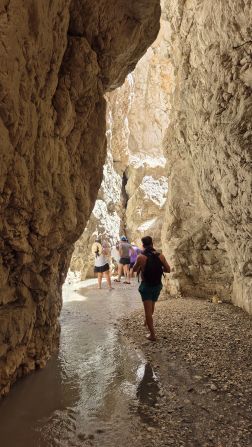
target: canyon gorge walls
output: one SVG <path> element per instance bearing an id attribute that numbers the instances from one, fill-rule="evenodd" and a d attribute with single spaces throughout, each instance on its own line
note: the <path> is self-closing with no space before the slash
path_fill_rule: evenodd
<path id="1" fill-rule="evenodd" d="M 131 105 L 133 78 L 129 75 L 123 85 L 123 86 L 110 93 L 106 94 L 107 106 L 107 113 L 106 117 L 107 127 L 107 158 L 103 170 L 103 179 L 94 208 L 91 215 L 84 232 L 76 242 L 74 251 L 71 259 L 70 270 L 83 280 L 89 277 L 94 277 L 94 257 L 91 250 L 94 242 L 98 237 L 104 242 L 108 242 L 110 246 L 113 246 L 119 238 L 121 234 L 125 232 L 125 211 L 127 199 L 125 195 L 124 180 L 124 172 L 128 164 L 129 159 L 128 142 L 129 132 L 127 119 Z"/>
<path id="2" fill-rule="evenodd" d="M 0 2 L 0 132 L 1 136 L 0 159 L 0 394 L 6 394 L 16 378 L 44 365 L 57 343 L 59 332 L 58 318 L 61 307 L 61 288 L 66 276 L 75 241 L 81 236 L 75 248 L 71 266 L 73 270 L 80 270 L 84 279 L 90 270 L 90 245 L 98 233 L 113 242 L 122 231 L 137 242 L 143 234 L 152 233 L 157 247 L 161 246 L 172 266 L 172 273 L 166 286 L 168 292 L 201 297 L 211 297 L 214 293 L 252 312 L 251 178 L 252 108 L 252 57 L 251 0 L 187 0 L 162 0 L 161 34 L 152 46 L 159 29 L 160 6 L 158 0 L 96 0 L 61 0 L 40 2 L 9 0 Z"/>
<path id="3" fill-rule="evenodd" d="M 252 5 L 250 0 L 226 1 L 189 0 L 165 1 L 165 11 L 171 34 L 169 50 L 174 68 L 175 89 L 171 99 L 171 111 L 165 146 L 168 164 L 169 189 L 165 223 L 161 237 L 166 251 L 171 257 L 173 268 L 170 284 L 171 289 L 179 291 L 186 295 L 208 296 L 216 292 L 221 297 L 228 299 L 252 313 L 252 269 L 251 214 L 251 159 L 252 125 L 251 121 L 252 105 L 251 97 L 252 89 Z"/>
<path id="4" fill-rule="evenodd" d="M 162 248 L 172 266 L 172 272 L 166 286 L 168 293 L 209 298 L 216 294 L 220 299 L 231 301 L 252 313 L 251 266 L 252 253 L 251 238 L 251 98 L 252 78 L 251 57 L 252 53 L 251 18 L 251 1 L 228 2 L 199 0 L 184 1 L 180 0 L 163 0 L 162 5 L 161 31 L 158 38 L 139 63 L 132 75 L 133 84 L 131 93 L 128 85 L 108 96 L 112 134 L 111 152 L 115 171 L 123 178 L 123 193 L 118 201 L 122 225 L 131 240 L 138 242 L 142 234 L 152 233 L 157 246 Z M 168 200 L 166 201 L 168 179 Z"/>
<path id="5" fill-rule="evenodd" d="M 169 114 L 169 96 L 173 88 L 172 77 L 172 68 L 167 51 L 169 32 L 163 11 L 161 18 L 160 32 L 157 39 L 139 62 L 136 68 L 127 78 L 123 86 L 106 95 L 107 105 L 107 129 L 108 151 L 107 161 L 104 168 L 103 180 L 94 209 L 88 224 L 81 238 L 76 242 L 70 268 L 74 272 L 78 271 L 82 280 L 93 275 L 93 265 L 94 259 L 91 253 L 92 244 L 98 235 L 113 245 L 118 239 L 120 234 L 126 234 L 131 241 L 141 245 L 141 236 L 152 233 L 156 248 L 161 248 L 161 233 L 168 187 L 166 172 L 166 160 L 164 156 L 162 143 L 167 126 L 167 118 Z"/>
<path id="6" fill-rule="evenodd" d="M 59 332 L 58 318 L 61 307 L 61 287 L 66 275 L 73 245 L 84 229 L 93 207 L 102 178 L 102 171 L 106 156 L 106 129 L 104 93 L 122 84 L 126 76 L 135 66 L 138 60 L 155 39 L 159 28 L 160 7 L 158 0 L 130 1 L 126 3 L 121 0 L 107 1 L 60 0 L 39 2 L 10 0 L 3 0 L 0 5 L 0 52 L 1 56 L 0 79 L 0 131 L 1 135 L 0 158 L 0 248 L 0 394 L 6 394 L 14 381 L 34 368 L 43 366 L 57 343 Z"/>

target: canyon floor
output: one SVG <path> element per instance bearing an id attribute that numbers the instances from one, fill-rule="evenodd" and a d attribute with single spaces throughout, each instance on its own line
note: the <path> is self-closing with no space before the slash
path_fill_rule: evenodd
<path id="1" fill-rule="evenodd" d="M 155 323 L 157 327 L 158 340 L 154 344 L 144 340 L 145 332 L 142 312 L 136 312 L 129 318 L 122 320 L 122 332 L 134 347 L 142 349 L 147 360 L 156 374 L 160 388 L 158 403 L 153 407 L 146 408 L 153 419 L 151 426 L 146 429 L 150 432 L 149 441 L 142 444 L 147 447 L 153 445 L 159 446 L 194 447 L 252 447 L 252 319 L 241 310 L 229 304 L 218 304 L 196 299 L 170 299 L 157 303 L 155 315 Z"/>
<path id="2" fill-rule="evenodd" d="M 145 338 L 142 305 L 135 280 L 130 286 L 115 283 L 114 290 L 109 291 L 104 283 L 102 290 L 97 290 L 95 280 L 78 282 L 69 280 L 63 287 L 64 304 L 61 316 L 61 337 L 59 349 L 45 368 L 17 382 L 7 397 L 0 402 L 0 438 L 2 447 L 101 447 L 149 447 L 153 446 L 198 447 L 250 447 L 252 443 L 251 433 L 252 423 L 252 388 L 251 384 L 252 362 L 251 342 L 252 328 L 251 318 L 239 309 L 227 304 L 214 304 L 204 301 L 188 299 L 169 299 L 158 303 L 155 315 L 158 338 L 157 343 L 150 343 Z"/>

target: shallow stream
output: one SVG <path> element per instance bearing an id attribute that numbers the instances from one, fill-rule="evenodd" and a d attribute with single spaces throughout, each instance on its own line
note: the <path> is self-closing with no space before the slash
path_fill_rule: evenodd
<path id="1" fill-rule="evenodd" d="M 93 280 L 80 283 L 65 284 L 63 290 L 64 305 L 61 316 L 61 338 L 59 351 L 51 359 L 45 369 L 36 372 L 18 382 L 12 389 L 10 393 L 0 404 L 0 433 L 1 447 L 29 447 L 84 446 L 88 445 L 118 447 L 134 444 L 134 437 L 140 423 L 144 423 L 144 414 L 140 407 L 155 404 L 158 386 L 154 373 L 141 352 L 137 351 L 124 341 L 120 335 L 116 322 L 121 317 L 140 307 L 141 303 L 137 291 L 137 285 L 125 286 L 119 283 L 114 291 L 108 291 L 105 284 L 102 290 L 97 290 Z"/>

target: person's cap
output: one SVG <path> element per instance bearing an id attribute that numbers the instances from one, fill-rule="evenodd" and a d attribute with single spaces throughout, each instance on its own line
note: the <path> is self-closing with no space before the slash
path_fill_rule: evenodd
<path id="1" fill-rule="evenodd" d="M 122 241 L 127 241 L 127 240 L 126 236 L 121 236 L 120 239 Z"/>

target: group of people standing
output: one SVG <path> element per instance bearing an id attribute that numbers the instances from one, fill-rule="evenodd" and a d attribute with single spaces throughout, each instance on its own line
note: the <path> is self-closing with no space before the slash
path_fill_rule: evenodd
<path id="1" fill-rule="evenodd" d="M 133 267 L 137 259 L 138 254 L 142 251 L 137 247 L 135 243 L 129 243 L 129 242 L 126 236 L 121 236 L 120 241 L 118 241 L 111 251 L 108 242 L 102 242 L 100 238 L 96 240 L 92 250 L 95 257 L 95 262 L 94 271 L 97 275 L 98 279 L 98 286 L 99 290 L 101 287 L 103 275 L 105 276 L 109 289 L 112 290 L 110 271 L 110 259 L 116 264 L 118 273 L 117 278 L 114 282 L 120 282 L 123 274 L 124 276 L 124 284 L 130 284 L 133 273 Z"/>
<path id="2" fill-rule="evenodd" d="M 142 243 L 142 250 L 134 244 L 129 242 L 126 236 L 122 236 L 117 244 L 111 251 L 108 243 L 103 243 L 97 238 L 92 250 L 95 256 L 95 265 L 94 270 L 98 277 L 98 287 L 101 288 L 102 280 L 104 273 L 109 289 L 113 289 L 111 281 L 110 270 L 110 262 L 111 254 L 114 261 L 118 263 L 118 275 L 114 282 L 120 282 L 123 273 L 125 278 L 124 283 L 129 285 L 134 274 L 141 275 L 141 282 L 138 290 L 141 296 L 143 302 L 145 313 L 145 324 L 150 333 L 148 339 L 152 341 L 156 341 L 156 336 L 153 324 L 153 315 L 156 303 L 162 289 L 162 277 L 164 273 L 170 273 L 170 267 L 163 254 L 156 251 L 153 246 L 153 242 L 151 236 L 146 236 L 141 239 Z"/>
<path id="3" fill-rule="evenodd" d="M 120 282 L 121 280 L 122 274 L 124 274 L 125 281 L 123 282 L 126 284 L 130 284 L 133 273 L 133 267 L 137 259 L 137 257 L 141 252 L 134 242 L 130 243 L 126 237 L 127 236 L 122 236 L 120 240 L 117 244 L 116 249 L 118 253 L 118 278 L 114 282 Z"/>

